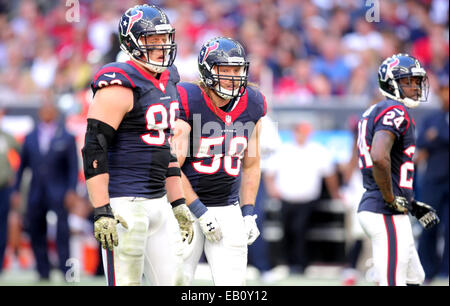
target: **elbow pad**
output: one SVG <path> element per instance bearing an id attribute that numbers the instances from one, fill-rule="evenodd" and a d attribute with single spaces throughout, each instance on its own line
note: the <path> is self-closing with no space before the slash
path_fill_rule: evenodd
<path id="1" fill-rule="evenodd" d="M 115 129 L 109 125 L 101 121 L 94 119 L 87 119 L 88 123 L 85 138 L 84 146 L 82 149 L 82 153 L 84 172 L 85 178 L 86 180 L 99 174 L 108 173 L 108 147 L 111 145 L 115 135 Z"/>

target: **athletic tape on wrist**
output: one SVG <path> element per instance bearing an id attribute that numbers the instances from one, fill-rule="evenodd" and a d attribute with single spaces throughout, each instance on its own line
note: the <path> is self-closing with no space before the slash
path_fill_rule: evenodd
<path id="1" fill-rule="evenodd" d="M 173 208 L 174 208 L 180 205 L 185 204 L 185 198 L 181 198 L 179 199 L 178 199 L 170 203 L 172 207 Z"/>
<path id="2" fill-rule="evenodd" d="M 247 204 L 241 207 L 242 214 L 244 217 L 250 215 L 254 215 L 254 205 L 251 204 Z"/>
<path id="3" fill-rule="evenodd" d="M 188 206 L 191 212 L 198 218 L 200 218 L 208 209 L 198 198 L 195 200 Z"/>
<path id="4" fill-rule="evenodd" d="M 109 203 L 103 206 L 94 208 L 94 221 L 96 221 L 101 217 L 109 217 L 114 218 L 114 216 L 110 205 Z"/>

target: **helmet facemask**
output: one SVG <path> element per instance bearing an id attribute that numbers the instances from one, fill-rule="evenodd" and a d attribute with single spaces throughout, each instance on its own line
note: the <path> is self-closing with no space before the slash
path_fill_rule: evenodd
<path id="1" fill-rule="evenodd" d="M 211 70 L 211 78 L 213 82 L 208 86 L 215 91 L 217 95 L 224 99 L 231 99 L 237 97 L 241 97 L 245 93 L 245 89 L 247 85 L 248 79 L 248 62 L 241 62 L 237 63 L 224 63 L 216 64 Z M 234 69 L 239 70 L 235 73 Z M 233 72 L 228 72 L 232 70 Z"/>
<path id="2" fill-rule="evenodd" d="M 422 102 L 426 102 L 428 97 L 429 89 L 429 83 L 428 78 L 425 74 L 424 76 L 409 76 L 395 80 L 392 81 L 392 85 L 394 88 L 394 92 L 396 97 L 398 101 L 403 103 L 410 108 L 414 108 L 418 106 Z M 411 89 L 415 91 L 417 87 L 418 91 L 417 97 L 411 97 L 411 95 L 406 92 Z M 401 84 L 400 79 L 408 81 Z M 417 85 L 416 80 L 420 80 Z"/>

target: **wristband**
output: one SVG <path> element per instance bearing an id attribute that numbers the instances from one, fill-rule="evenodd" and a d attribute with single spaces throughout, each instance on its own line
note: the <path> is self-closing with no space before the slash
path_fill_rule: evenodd
<path id="1" fill-rule="evenodd" d="M 194 215 L 195 217 L 200 218 L 208 209 L 198 198 L 195 200 L 189 205 L 188 206 L 190 210 Z"/>
<path id="2" fill-rule="evenodd" d="M 174 208 L 180 205 L 185 204 L 185 198 L 180 198 L 170 203 L 172 207 L 173 208 Z"/>
<path id="3" fill-rule="evenodd" d="M 167 177 L 176 176 L 181 177 L 181 169 L 178 167 L 171 167 L 169 168 L 168 169 L 166 175 L 166 179 Z"/>
<path id="4" fill-rule="evenodd" d="M 246 204 L 241 207 L 242 214 L 244 217 L 250 215 L 254 215 L 254 205 L 252 204 Z"/>
<path id="5" fill-rule="evenodd" d="M 103 206 L 94 208 L 94 221 L 96 221 L 101 217 L 107 217 L 114 218 L 114 216 L 110 205 L 109 203 Z"/>

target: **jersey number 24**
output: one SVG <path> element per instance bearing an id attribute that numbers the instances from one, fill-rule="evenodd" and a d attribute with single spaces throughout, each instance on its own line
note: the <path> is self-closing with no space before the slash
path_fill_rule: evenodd
<path id="1" fill-rule="evenodd" d="M 357 143 L 360 156 L 359 163 L 360 169 L 366 168 L 371 168 L 373 164 L 370 153 L 370 146 L 367 144 L 366 135 L 368 119 L 364 119 L 358 122 L 358 138 Z M 413 181 L 414 163 L 411 161 L 405 161 L 400 167 L 400 175 L 399 186 L 403 188 L 412 189 L 413 187 Z M 404 154 L 412 159 L 412 157 L 415 151 L 416 146 L 411 146 L 404 150 Z M 388 125 L 386 122 L 390 123 L 389 119 L 392 119 L 388 116 L 389 114 L 384 115 L 389 117 L 383 119 L 383 124 Z"/>

